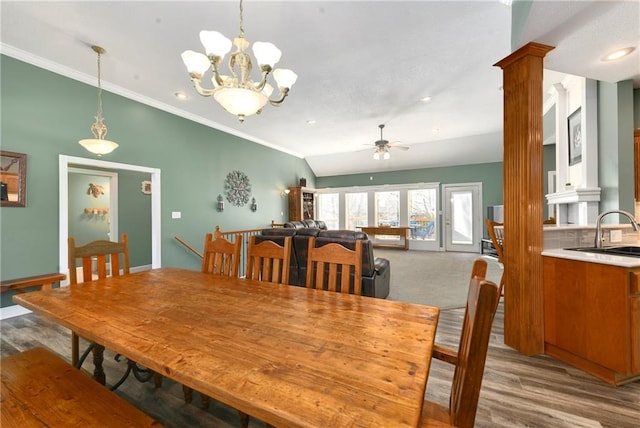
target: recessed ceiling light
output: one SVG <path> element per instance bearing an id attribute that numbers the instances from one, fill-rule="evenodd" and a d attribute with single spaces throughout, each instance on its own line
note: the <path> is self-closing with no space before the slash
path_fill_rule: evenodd
<path id="1" fill-rule="evenodd" d="M 186 100 L 190 97 L 184 92 L 180 91 L 176 92 L 174 94 L 175 97 L 181 100 Z"/>
<path id="2" fill-rule="evenodd" d="M 422 98 L 421 99 L 422 102 L 427 102 L 431 101 L 432 97 L 430 96 L 426 96 Z"/>
<path id="3" fill-rule="evenodd" d="M 432 133 L 436 134 L 439 133 L 440 129 L 436 127 L 434 128 L 432 128 Z"/>
<path id="4" fill-rule="evenodd" d="M 316 120 L 312 119 L 310 119 L 305 122 L 310 125 L 316 124 Z"/>
<path id="5" fill-rule="evenodd" d="M 628 55 L 632 52 L 633 52 L 635 48 L 633 47 L 628 47 L 626 48 L 618 49 L 604 56 L 601 60 L 604 61 L 614 61 L 622 58 Z"/>

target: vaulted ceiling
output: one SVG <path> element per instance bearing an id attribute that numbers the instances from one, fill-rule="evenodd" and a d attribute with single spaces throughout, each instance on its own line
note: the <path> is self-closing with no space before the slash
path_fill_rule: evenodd
<path id="1" fill-rule="evenodd" d="M 246 1 L 244 5 L 244 30 L 248 41 L 271 41 L 283 51 L 279 66 L 293 69 L 300 77 L 281 107 L 266 106 L 261 115 L 248 117 L 243 124 L 226 112 L 212 99 L 196 95 L 180 57 L 182 50 L 202 51 L 199 30 L 216 30 L 233 39 L 238 33 L 239 2 L 235 1 L 121 1 L 17 2 L 1 1 L 2 53 L 96 86 L 96 56 L 89 46 L 96 43 L 108 51 L 102 59 L 102 88 L 306 159 L 317 176 L 361 173 L 498 161 L 502 160 L 502 72 L 492 65 L 512 52 L 512 38 L 516 48 L 532 41 L 555 46 L 545 59 L 549 83 L 567 73 L 610 82 L 633 79 L 635 87 L 640 87 L 640 3 L 636 1 L 536 1 L 519 6 L 512 30 L 512 8 L 499 1 Z M 379 138 L 378 124 L 385 124 L 385 138 L 411 147 L 408 151 L 392 150 L 390 160 L 373 160 L 373 142 Z M 637 48 L 630 57 L 606 64 L 599 59 L 611 50 L 631 46 Z M 175 97 L 176 91 L 188 94 L 186 101 Z"/>

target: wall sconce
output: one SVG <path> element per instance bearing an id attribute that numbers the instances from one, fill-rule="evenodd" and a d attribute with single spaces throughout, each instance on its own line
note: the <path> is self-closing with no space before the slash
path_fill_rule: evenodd
<path id="1" fill-rule="evenodd" d="M 286 197 L 290 193 L 290 189 L 286 188 L 287 189 L 283 189 L 280 195 L 282 197 Z"/>
<path id="2" fill-rule="evenodd" d="M 219 196 L 217 198 L 217 211 L 222 212 L 224 209 L 224 202 L 223 198 L 221 194 L 219 194 Z"/>
<path id="3" fill-rule="evenodd" d="M 252 212 L 256 212 L 258 207 L 257 208 L 257 203 L 255 198 L 252 198 L 252 199 L 251 203 L 250 208 Z"/>

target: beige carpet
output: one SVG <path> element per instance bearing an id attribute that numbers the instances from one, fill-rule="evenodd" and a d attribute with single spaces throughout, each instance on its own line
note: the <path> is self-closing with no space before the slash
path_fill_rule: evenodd
<path id="1" fill-rule="evenodd" d="M 461 307 L 465 305 L 471 269 L 474 259 L 482 256 L 476 253 L 439 252 L 423 251 L 406 251 L 391 249 L 374 249 L 375 256 L 390 260 L 391 270 L 390 295 L 387 299 L 440 307 L 442 309 Z M 503 270 L 494 258 L 485 257 L 488 263 L 487 279 L 498 283 Z"/>

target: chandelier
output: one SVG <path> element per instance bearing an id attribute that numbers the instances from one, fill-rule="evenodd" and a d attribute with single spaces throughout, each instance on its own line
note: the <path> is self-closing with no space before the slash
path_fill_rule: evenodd
<path id="1" fill-rule="evenodd" d="M 91 47 L 93 51 L 97 53 L 98 83 L 98 103 L 97 114 L 95 117 L 95 121 L 90 128 L 94 136 L 94 139 L 85 139 L 79 140 L 79 144 L 83 146 L 84 148 L 100 157 L 104 154 L 110 153 L 118 147 L 117 143 L 105 139 L 108 130 L 104 123 L 104 119 L 102 115 L 102 100 L 101 96 L 102 92 L 101 83 L 101 67 L 100 58 L 106 51 L 101 47 L 93 45 Z"/>
<path id="2" fill-rule="evenodd" d="M 230 55 L 228 65 L 231 75 L 223 75 L 220 71 L 220 65 L 225 55 L 231 50 L 232 42 L 219 32 L 213 31 L 200 31 L 200 39 L 206 51 L 206 55 L 190 50 L 184 51 L 181 56 L 196 90 L 200 95 L 208 97 L 213 95 L 214 99 L 228 112 L 238 116 L 241 123 L 246 117 L 255 114 L 259 114 L 267 103 L 276 106 L 283 102 L 292 86 L 297 81 L 297 76 L 293 71 L 286 69 L 273 69 L 275 64 L 280 60 L 281 52 L 274 44 L 266 42 L 257 42 L 253 44 L 253 52 L 261 71 L 261 79 L 257 83 L 250 79 L 253 65 L 251 57 L 246 51 L 250 43 L 244 38 L 243 19 L 243 2 L 240 0 L 240 29 L 238 37 L 234 38 L 233 43 L 237 50 Z M 210 66 L 213 73 L 212 81 L 213 85 L 212 89 L 201 87 L 202 77 Z M 269 98 L 273 91 L 273 86 L 267 83 L 267 78 L 272 70 L 274 79 L 278 87 L 279 95 L 276 99 Z"/>

